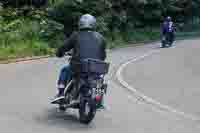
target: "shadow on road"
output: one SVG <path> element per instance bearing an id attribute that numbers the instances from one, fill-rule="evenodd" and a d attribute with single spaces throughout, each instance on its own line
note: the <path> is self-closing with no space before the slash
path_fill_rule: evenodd
<path id="1" fill-rule="evenodd" d="M 88 131 L 94 128 L 95 128 L 94 123 L 92 123 L 88 125 L 81 124 L 78 119 L 78 112 L 75 110 L 68 110 L 65 112 L 59 112 L 57 108 L 48 108 L 50 109 L 46 109 L 36 120 L 38 124 L 39 123 L 46 126 L 51 127 L 61 128 L 65 128 L 69 130 L 84 131 Z"/>

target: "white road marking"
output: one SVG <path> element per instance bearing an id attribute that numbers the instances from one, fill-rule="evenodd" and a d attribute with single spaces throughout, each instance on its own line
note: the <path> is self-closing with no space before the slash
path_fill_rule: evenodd
<path id="1" fill-rule="evenodd" d="M 135 58 L 121 65 L 116 74 L 117 78 L 117 79 L 120 83 L 123 86 L 141 98 L 147 103 L 149 103 L 155 106 L 160 109 L 170 112 L 171 112 L 183 117 L 184 118 L 196 121 L 199 121 L 200 119 L 200 118 L 191 114 L 188 114 L 182 111 L 180 111 L 171 107 L 167 105 L 165 105 L 156 100 L 149 97 L 145 95 L 128 84 L 123 78 L 122 73 L 123 71 L 126 67 L 127 66 L 131 63 L 138 61 L 145 58 L 146 57 L 147 57 L 157 52 L 159 52 L 159 50 L 152 50 L 152 51 L 148 53 L 141 56 Z"/>

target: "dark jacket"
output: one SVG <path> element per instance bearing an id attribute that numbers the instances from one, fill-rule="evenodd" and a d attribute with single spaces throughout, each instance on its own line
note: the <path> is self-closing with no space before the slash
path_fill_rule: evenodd
<path id="1" fill-rule="evenodd" d="M 58 57 L 60 57 L 64 56 L 65 52 L 69 51 L 73 49 L 72 58 L 72 63 L 74 59 L 75 60 L 80 60 L 90 58 L 102 60 L 105 60 L 106 56 L 106 44 L 105 40 L 102 35 L 97 32 L 91 31 L 78 31 L 80 32 L 75 32 L 68 38 L 70 39 L 65 40 L 64 45 L 58 49 L 57 53 L 56 53 Z"/>
<path id="2" fill-rule="evenodd" d="M 175 27 L 173 22 L 171 20 L 170 22 L 166 21 L 164 23 L 163 21 L 162 28 L 162 34 L 164 35 L 168 33 L 174 33 L 175 31 Z"/>

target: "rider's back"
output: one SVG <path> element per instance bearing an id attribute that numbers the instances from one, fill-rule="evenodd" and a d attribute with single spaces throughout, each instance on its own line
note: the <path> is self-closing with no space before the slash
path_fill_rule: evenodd
<path id="1" fill-rule="evenodd" d="M 162 30 L 163 34 L 169 33 L 173 33 L 175 29 L 174 28 L 174 24 L 171 20 L 170 22 L 164 22 L 162 26 Z"/>
<path id="2" fill-rule="evenodd" d="M 102 35 L 97 32 L 91 31 L 80 31 L 76 33 L 75 37 L 74 52 L 74 56 L 82 60 L 83 59 L 91 58 L 95 59 L 104 60 L 106 55 L 105 54 L 105 48 L 106 46 L 105 41 Z"/>

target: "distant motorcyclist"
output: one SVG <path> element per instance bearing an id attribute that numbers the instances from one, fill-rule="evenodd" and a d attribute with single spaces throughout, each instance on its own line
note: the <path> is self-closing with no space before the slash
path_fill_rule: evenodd
<path id="1" fill-rule="evenodd" d="M 86 14 L 82 16 L 81 17 L 79 21 L 79 31 L 72 33 L 68 40 L 65 40 L 64 45 L 60 47 L 56 53 L 57 57 L 63 57 L 65 53 L 66 52 L 72 50 L 72 56 L 71 63 L 65 66 L 61 71 L 59 76 L 58 85 L 58 93 L 55 98 L 54 101 L 56 101 L 60 100 L 64 98 L 64 90 L 67 84 L 67 81 L 71 78 L 73 69 L 76 69 L 73 63 L 81 60 L 89 58 L 96 59 L 104 61 L 106 58 L 106 42 L 104 38 L 100 33 L 96 32 L 95 33 L 96 21 L 95 17 L 89 14 Z"/>
<path id="2" fill-rule="evenodd" d="M 162 32 L 161 30 L 162 34 L 161 32 L 162 36 L 162 43 L 166 43 L 164 41 L 168 40 L 169 42 L 170 47 L 174 41 L 175 37 L 175 26 L 173 22 L 171 17 L 169 16 L 167 17 L 166 18 L 162 25 Z M 165 45 L 161 46 L 164 47 L 165 47 Z"/>

